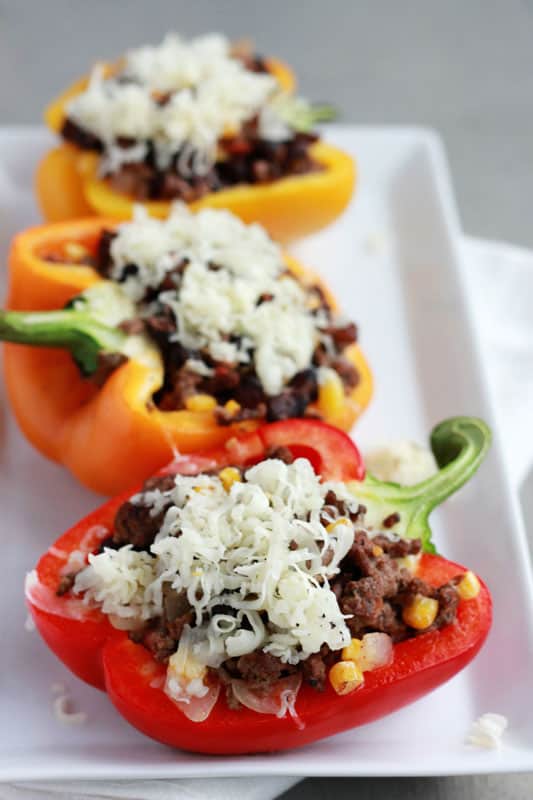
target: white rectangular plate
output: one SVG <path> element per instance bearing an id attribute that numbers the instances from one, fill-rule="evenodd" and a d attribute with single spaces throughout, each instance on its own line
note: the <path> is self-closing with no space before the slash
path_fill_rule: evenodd
<path id="1" fill-rule="evenodd" d="M 46 461 L 26 443 L 13 422 L 4 397 L 0 399 L 0 483 L 3 535 L 1 685 L 0 776 L 3 780 L 75 778 L 105 779 L 256 775 L 369 776 L 463 774 L 533 769 L 533 622 L 532 590 L 525 539 L 514 496 L 509 491 L 497 435 L 490 456 L 473 482 L 434 517 L 435 538 L 440 551 L 452 559 L 471 566 L 485 578 L 494 596 L 494 624 L 487 644 L 470 668 L 424 699 L 380 721 L 292 752 L 246 757 L 208 757 L 173 751 L 143 737 L 117 715 L 104 695 L 74 679 L 34 634 L 24 629 L 23 577 L 55 537 L 97 504 L 97 497 L 79 486 L 63 469 Z M 375 373 L 375 398 L 354 434 L 361 446 L 404 437 L 424 441 L 433 423 L 453 414 L 477 414 L 493 422 L 463 289 L 458 241 L 459 230 L 440 142 L 432 133 L 418 129 L 337 127 L 328 130 L 329 140 L 353 154 L 359 165 L 359 183 L 354 203 L 340 221 L 325 232 L 301 243 L 295 250 L 305 262 L 321 271 L 341 300 L 346 313 L 360 324 L 362 345 Z M 36 163 L 52 139 L 38 128 L 0 129 L 0 250 L 3 264 L 11 234 L 39 220 L 32 195 L 32 178 Z M 490 710 L 509 717 L 509 730 L 501 753 L 469 749 L 463 742 L 473 719 Z M 88 712 L 86 725 L 64 727 L 52 715 L 51 685 L 59 681 L 69 688 L 75 708 Z"/>

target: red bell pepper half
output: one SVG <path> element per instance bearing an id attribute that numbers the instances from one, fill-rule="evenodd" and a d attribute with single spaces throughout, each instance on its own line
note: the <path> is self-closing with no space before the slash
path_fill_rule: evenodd
<path id="1" fill-rule="evenodd" d="M 237 754 L 282 750 L 300 746 L 379 718 L 419 698 L 453 676 L 471 661 L 483 644 L 491 624 L 491 598 L 483 582 L 476 598 L 460 601 L 456 622 L 394 645 L 393 663 L 366 673 L 364 685 L 350 695 L 338 696 L 330 686 L 320 693 L 304 683 L 299 692 L 296 705 L 298 725 L 290 715 L 281 718 L 243 708 L 231 711 L 221 695 L 207 720 L 200 723 L 190 721 L 162 690 L 167 666 L 157 662 L 146 648 L 131 641 L 126 632 L 115 629 L 101 611 L 89 608 L 73 595 L 56 596 L 56 591 L 66 565 L 74 550 L 86 555 L 98 549 L 102 541 L 109 536 L 117 509 L 132 492 L 111 500 L 70 529 L 45 553 L 27 580 L 27 603 L 39 632 L 56 655 L 81 679 L 107 692 L 116 708 L 131 724 L 149 736 L 170 746 L 202 753 Z M 324 478 L 356 482 L 354 491 L 366 494 L 365 503 L 372 503 L 372 495 L 379 506 L 387 508 L 396 498 L 408 520 L 401 536 L 419 536 L 432 508 L 471 476 L 488 450 L 490 434 L 483 422 L 469 418 L 457 418 L 444 422 L 433 431 L 431 445 L 441 468 L 435 477 L 411 488 L 364 478 L 364 468 L 357 448 L 344 433 L 317 422 L 302 420 L 274 423 L 210 453 L 177 458 L 166 472 L 190 474 L 229 463 L 244 465 L 261 459 L 270 448 L 287 446 L 297 455 L 305 454 Z M 422 557 L 417 575 L 431 585 L 440 586 L 466 569 L 427 551 Z M 432 549 L 426 536 L 426 550 Z"/>

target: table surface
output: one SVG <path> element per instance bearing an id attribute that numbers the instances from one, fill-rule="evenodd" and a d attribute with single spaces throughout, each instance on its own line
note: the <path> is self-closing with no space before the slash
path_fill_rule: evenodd
<path id="1" fill-rule="evenodd" d="M 533 0 L 446 0 L 404 0 L 403 4 L 384 0 L 306 0 L 301 2 L 245 0 L 104 0 L 0 0 L 0 73 L 6 77 L 0 84 L 0 123 L 38 122 L 45 103 L 97 58 L 112 57 L 131 45 L 157 41 L 167 29 L 189 35 L 221 30 L 234 39 L 253 35 L 259 52 L 276 54 L 294 66 L 302 93 L 315 100 L 327 100 L 341 110 L 343 121 L 365 124 L 402 123 L 435 127 L 442 134 L 448 154 L 464 229 L 471 234 L 533 246 L 533 226 L 531 222 L 533 124 L 532 71 Z M 524 776 L 504 776 L 399 780 L 349 779 L 304 781 L 284 795 L 285 800 L 318 800 L 334 793 L 337 800 L 357 796 L 359 800 L 433 800 L 525 800 L 533 794 L 533 778 Z M 526 518 L 533 519 L 533 491 L 525 491 Z"/>

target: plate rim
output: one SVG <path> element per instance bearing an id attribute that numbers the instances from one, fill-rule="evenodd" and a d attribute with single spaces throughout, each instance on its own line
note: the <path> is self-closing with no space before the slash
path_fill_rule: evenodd
<path id="1" fill-rule="evenodd" d="M 510 535 L 518 548 L 521 567 L 521 579 L 528 599 L 528 609 L 533 616 L 533 576 L 526 532 L 517 492 L 512 488 L 501 440 L 501 436 L 480 343 L 474 322 L 472 305 L 464 275 L 460 267 L 463 257 L 461 246 L 462 233 L 447 159 L 441 138 L 435 130 L 422 126 L 388 125 L 352 125 L 336 124 L 325 128 L 343 135 L 385 133 L 402 136 L 415 142 L 424 148 L 428 157 L 450 249 L 451 258 L 449 266 L 458 285 L 466 327 L 472 344 L 481 396 L 488 410 L 488 419 L 493 431 L 493 456 L 496 460 L 502 478 L 501 495 L 510 521 Z M 482 773 L 519 773 L 533 770 L 533 751 L 513 751 L 512 759 L 495 758 L 493 753 L 476 753 L 476 758 L 459 765 L 428 766 L 413 770 L 412 765 L 400 770 L 397 764 L 379 771 L 356 765 L 343 767 L 335 763 L 330 769 L 326 760 L 319 759 L 304 764 L 298 749 L 269 756 L 234 757 L 219 760 L 209 759 L 208 774 L 200 758 L 197 765 L 177 765 L 152 763 L 137 767 L 130 764 L 127 769 L 128 777 L 137 779 L 266 776 L 335 777 L 423 777 L 447 775 L 470 775 Z M 98 775 L 79 768 L 71 773 L 68 763 L 61 768 L 41 766 L 37 777 L 29 777 L 22 753 L 19 760 L 10 766 L 7 759 L 0 757 L 0 783 L 17 781 L 65 779 L 118 780 L 127 775 L 118 777 L 114 765 L 99 765 Z M 30 124 L 0 125 L 0 136 L 17 137 L 22 134 L 38 137 L 43 137 L 44 127 Z M 296 766 L 301 759 L 302 767 Z"/>

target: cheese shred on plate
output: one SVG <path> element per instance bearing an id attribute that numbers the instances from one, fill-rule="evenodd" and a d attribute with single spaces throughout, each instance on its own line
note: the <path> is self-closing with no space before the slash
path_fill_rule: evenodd
<path id="1" fill-rule="evenodd" d="M 193 215 L 184 204 L 175 204 L 169 217 L 163 221 L 149 217 L 144 209 L 137 207 L 133 221 L 120 225 L 110 247 L 113 265 L 110 275 L 135 302 L 140 301 L 148 288 L 158 287 L 179 262 L 186 264 L 178 289 L 160 292 L 157 302 L 170 308 L 177 322 L 176 340 L 184 347 L 193 350 L 206 350 L 215 361 L 235 364 L 252 362 L 267 395 L 276 395 L 297 372 L 309 367 L 315 347 L 322 340 L 327 347 L 327 337 L 319 328 L 327 324 L 322 311 L 316 309 L 316 295 L 288 273 L 281 249 L 259 225 L 247 225 L 228 212 L 206 209 Z M 137 271 L 123 279 L 124 267 L 135 264 Z"/>
<path id="2" fill-rule="evenodd" d="M 176 476 L 174 487 L 168 491 L 153 490 L 134 496 L 131 502 L 150 507 L 154 516 L 170 498 L 172 502 L 149 553 L 132 551 L 131 545 L 89 556 L 89 565 L 76 576 L 75 589 L 87 604 L 96 604 L 122 627 L 133 627 L 132 621 L 142 622 L 163 614 L 164 586 L 170 586 L 179 593 L 184 591 L 195 615 L 190 631 L 190 650 L 198 664 L 215 668 L 227 659 L 262 649 L 289 664 L 298 664 L 326 644 L 336 652 L 351 641 L 350 633 L 328 580 L 339 572 L 339 564 L 353 544 L 353 524 L 332 511 L 330 526 L 323 500 L 331 488 L 355 513 L 358 504 L 342 483 L 322 482 L 305 458 L 288 465 L 274 458 L 247 469 L 243 480 L 235 482 L 227 492 L 218 475 Z M 225 613 L 220 607 L 231 608 L 233 613 Z M 268 616 L 268 629 L 264 622 L 264 611 Z"/>
<path id="3" fill-rule="evenodd" d="M 508 721 L 506 717 L 500 714 L 488 712 L 482 715 L 474 722 L 468 735 L 466 742 L 473 746 L 486 749 L 499 749 L 502 744 L 502 739 L 508 725 Z"/>

